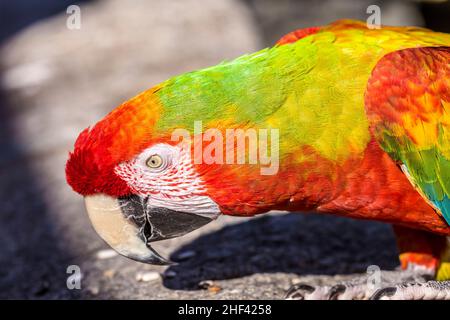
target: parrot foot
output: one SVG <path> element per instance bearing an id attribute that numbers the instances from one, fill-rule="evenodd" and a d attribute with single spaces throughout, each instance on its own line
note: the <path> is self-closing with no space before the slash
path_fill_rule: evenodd
<path id="1" fill-rule="evenodd" d="M 424 298 L 432 299 L 434 297 L 442 299 L 446 298 L 450 299 L 450 282 L 427 281 L 431 279 L 430 273 L 420 273 L 410 270 L 400 270 L 398 271 L 381 271 L 375 276 L 371 274 L 360 276 L 347 281 L 340 282 L 335 285 L 314 286 L 304 283 L 300 283 L 292 286 L 288 291 L 285 298 L 289 300 L 355 300 L 378 299 L 394 299 L 409 298 L 426 299 Z"/>
<path id="2" fill-rule="evenodd" d="M 416 282 L 406 283 L 380 289 L 373 294 L 370 300 L 450 300 L 450 281 L 429 281 L 425 283 Z"/>

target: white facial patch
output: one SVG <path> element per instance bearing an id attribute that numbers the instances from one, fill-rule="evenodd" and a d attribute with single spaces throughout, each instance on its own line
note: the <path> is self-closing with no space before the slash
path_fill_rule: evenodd
<path id="1" fill-rule="evenodd" d="M 148 197 L 148 207 L 162 207 L 177 211 L 193 213 L 207 216 L 211 218 L 216 216 L 221 213 L 218 206 L 212 199 L 206 195 L 206 190 L 203 182 L 193 167 L 190 153 L 179 147 L 161 143 L 153 146 L 145 150 L 135 158 L 130 161 L 119 164 L 115 169 L 115 173 L 125 181 L 135 194 Z M 162 159 L 161 164 L 157 168 L 148 166 L 147 162 L 149 158 L 156 155 Z"/>

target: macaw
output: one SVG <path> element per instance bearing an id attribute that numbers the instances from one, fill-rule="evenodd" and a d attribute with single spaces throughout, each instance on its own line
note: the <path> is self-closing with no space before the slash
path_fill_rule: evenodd
<path id="1" fill-rule="evenodd" d="M 331 286 L 294 285 L 286 295 L 292 299 L 450 299 L 450 35 L 416 27 L 390 27 L 372 28 L 359 21 L 341 20 L 328 25 L 297 30 L 281 38 L 273 47 L 204 69 L 176 76 L 143 92 L 122 104 L 91 128 L 85 129 L 78 137 L 66 165 L 66 175 L 69 186 L 84 197 L 89 217 L 97 233 L 120 254 L 141 262 L 163 265 L 171 263 L 149 246 L 151 242 L 181 236 L 208 223 L 221 215 L 252 216 L 273 210 L 317 212 L 392 223 L 398 242 L 401 270 L 382 271 L 378 286 L 367 286 L 367 275 Z M 278 167 L 270 174 L 262 174 L 263 161 L 206 161 L 195 157 L 195 150 L 214 156 L 226 151 L 235 159 L 230 145 L 221 147 L 220 135 L 208 134 L 210 128 L 226 135 L 229 129 L 255 130 L 259 132 L 276 129 L 279 137 L 264 143 L 276 147 Z M 250 159 L 250 147 L 244 145 L 243 160 Z"/>

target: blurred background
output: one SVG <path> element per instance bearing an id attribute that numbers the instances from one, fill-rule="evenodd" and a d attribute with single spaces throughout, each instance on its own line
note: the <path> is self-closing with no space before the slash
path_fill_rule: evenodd
<path id="1" fill-rule="evenodd" d="M 95 233 L 87 219 L 81 198 L 65 184 L 64 167 L 68 152 L 81 129 L 97 121 L 121 102 L 171 76 L 210 65 L 270 46 L 284 34 L 302 27 L 325 24 L 340 18 L 368 19 L 367 6 L 375 4 L 381 7 L 381 24 L 426 26 L 438 31 L 450 32 L 450 3 L 446 1 L 426 1 L 325 0 L 317 1 L 272 0 L 224 0 L 220 1 L 174 0 L 121 1 L 117 0 L 85 1 L 76 3 L 81 9 L 81 29 L 67 28 L 67 8 L 73 1 L 61 0 L 0 1 L 0 298 L 52 299 L 65 298 L 174 299 L 281 298 L 290 285 L 298 281 L 317 283 L 338 280 L 363 271 L 372 263 L 390 269 L 397 266 L 395 243 L 389 226 L 379 223 L 348 220 L 334 217 L 293 214 L 272 214 L 251 219 L 223 218 L 187 236 L 158 244 L 157 251 L 181 263 L 168 268 L 143 265 L 115 255 Z M 82 275 L 69 278 L 69 282 L 80 280 L 80 289 L 67 287 L 69 265 L 79 266 Z"/>

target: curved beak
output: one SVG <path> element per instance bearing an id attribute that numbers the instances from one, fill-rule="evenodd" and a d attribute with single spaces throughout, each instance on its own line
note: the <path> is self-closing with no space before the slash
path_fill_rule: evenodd
<path id="1" fill-rule="evenodd" d="M 150 246 L 150 242 L 178 237 L 196 229 L 212 221 L 214 219 L 204 216 L 191 213 L 181 212 L 159 207 L 151 207 L 147 205 L 148 198 L 134 195 L 121 198 L 116 198 L 102 194 L 97 194 L 84 197 L 88 214 L 95 230 L 103 240 L 121 255 L 140 262 L 159 265 L 168 265 L 173 263 L 160 255 Z"/>

